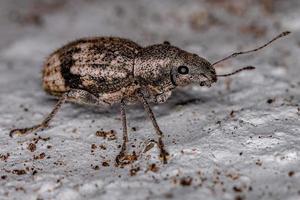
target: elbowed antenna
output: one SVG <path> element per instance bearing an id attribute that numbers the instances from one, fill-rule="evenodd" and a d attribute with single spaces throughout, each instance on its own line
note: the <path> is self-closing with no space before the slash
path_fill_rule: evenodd
<path id="1" fill-rule="evenodd" d="M 287 31 L 283 32 L 268 42 L 261 46 L 257 48 L 251 50 L 239 52 L 236 52 L 218 61 L 217 61 L 211 65 L 213 66 L 226 60 L 230 59 L 239 55 L 244 54 L 251 53 L 262 49 L 270 44 L 276 40 L 287 35 L 291 33 L 290 31 Z"/>
<path id="2" fill-rule="evenodd" d="M 230 73 L 226 74 L 215 75 L 218 77 L 224 77 L 233 75 L 245 70 L 253 70 L 256 68 L 253 66 L 249 66 L 242 68 Z"/>

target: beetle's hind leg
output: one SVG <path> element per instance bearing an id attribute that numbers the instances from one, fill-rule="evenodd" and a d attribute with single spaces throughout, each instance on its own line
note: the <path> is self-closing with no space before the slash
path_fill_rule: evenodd
<path id="1" fill-rule="evenodd" d="M 139 91 L 138 93 L 137 91 L 137 96 L 140 102 L 143 104 L 144 108 L 148 115 L 155 129 L 155 130 L 159 137 L 157 143 L 160 150 L 160 157 L 163 161 L 164 164 L 167 164 L 167 158 L 169 155 L 169 154 L 165 149 L 163 141 L 163 137 L 164 137 L 163 133 L 158 125 L 154 115 L 151 108 L 146 99 L 141 91 Z"/>
<path id="2" fill-rule="evenodd" d="M 59 99 L 57 103 L 56 104 L 53 109 L 43 121 L 43 122 L 37 125 L 31 127 L 19 129 L 14 129 L 10 131 L 10 137 L 12 137 L 15 135 L 23 135 L 28 133 L 37 131 L 42 130 L 48 127 L 50 122 L 57 113 L 58 111 L 65 102 L 67 100 L 68 94 L 69 93 L 64 93 Z"/>
<path id="3" fill-rule="evenodd" d="M 54 117 L 57 113 L 58 111 L 65 102 L 66 101 L 70 101 L 82 104 L 85 104 L 99 106 L 99 105 L 103 106 L 107 106 L 109 105 L 99 100 L 97 97 L 90 93 L 84 90 L 75 89 L 71 89 L 71 90 L 63 94 L 58 101 L 51 112 L 43 121 L 43 122 L 37 125 L 31 127 L 19 129 L 15 129 L 10 132 L 10 136 L 17 135 L 22 135 L 37 131 L 42 130 L 48 127 L 50 122 Z"/>

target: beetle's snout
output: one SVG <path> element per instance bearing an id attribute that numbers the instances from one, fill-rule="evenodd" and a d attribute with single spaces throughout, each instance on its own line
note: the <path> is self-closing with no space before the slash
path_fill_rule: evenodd
<path id="1" fill-rule="evenodd" d="M 217 76 L 215 70 L 210 70 L 205 73 L 201 73 L 199 80 L 199 82 L 200 86 L 204 86 L 211 87 L 211 85 L 217 81 Z"/>

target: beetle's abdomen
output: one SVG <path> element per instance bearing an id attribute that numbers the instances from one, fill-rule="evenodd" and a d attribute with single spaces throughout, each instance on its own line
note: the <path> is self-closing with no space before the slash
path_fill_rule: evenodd
<path id="1" fill-rule="evenodd" d="M 63 93 L 69 90 L 69 86 L 66 85 L 64 77 L 62 76 L 61 69 L 61 63 L 59 59 L 58 55 L 54 54 L 50 56 L 46 61 L 43 68 L 43 75 L 42 79 L 43 83 L 43 89 L 50 94 L 58 96 Z"/>
<path id="2" fill-rule="evenodd" d="M 73 88 L 85 90 L 97 96 L 106 93 L 110 93 L 118 91 L 122 88 L 132 84 L 133 80 L 133 76 L 134 60 L 141 47 L 129 40 L 119 38 L 103 37 L 98 38 L 86 38 L 70 43 L 53 53 L 46 62 L 43 73 L 43 85 L 45 90 L 51 94 L 56 95 L 67 91 Z"/>

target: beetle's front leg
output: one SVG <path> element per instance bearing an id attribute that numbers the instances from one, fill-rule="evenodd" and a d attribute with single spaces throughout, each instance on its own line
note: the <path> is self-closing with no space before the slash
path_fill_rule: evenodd
<path id="1" fill-rule="evenodd" d="M 68 97 L 68 93 L 64 93 L 59 99 L 58 101 L 51 112 L 47 116 L 42 122 L 42 123 L 36 125 L 31 127 L 19 129 L 14 129 L 10 131 L 10 137 L 12 137 L 15 135 L 23 135 L 32 132 L 42 130 L 48 127 L 49 123 L 53 118 L 61 107 L 64 104 Z"/>
<path id="2" fill-rule="evenodd" d="M 124 99 L 123 100 L 122 98 L 120 107 L 121 113 L 121 117 L 123 133 L 123 141 L 120 153 L 117 155 L 116 160 L 116 164 L 119 165 L 120 165 L 122 161 L 121 161 L 125 156 L 125 154 L 127 146 L 128 139 L 127 124 L 126 113 L 125 109 L 126 105 Z"/>
<path id="3" fill-rule="evenodd" d="M 163 133 L 158 125 L 154 115 L 151 108 L 146 99 L 141 91 L 138 91 L 137 94 L 137 96 L 140 101 L 143 105 L 150 119 L 151 120 L 156 132 L 158 135 L 159 136 L 158 141 L 158 146 L 160 150 L 160 157 L 163 161 L 164 164 L 167 164 L 167 158 L 169 154 L 165 149 L 163 141 L 163 137 L 164 137 Z"/>

